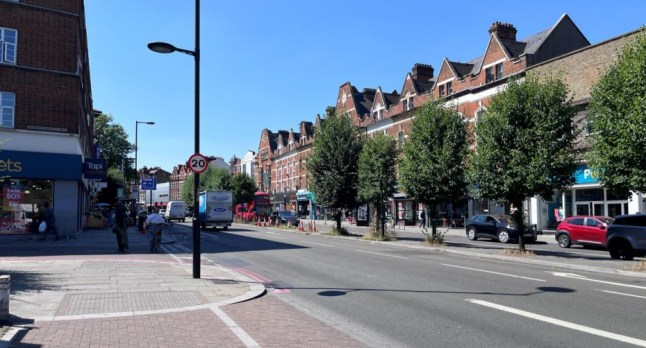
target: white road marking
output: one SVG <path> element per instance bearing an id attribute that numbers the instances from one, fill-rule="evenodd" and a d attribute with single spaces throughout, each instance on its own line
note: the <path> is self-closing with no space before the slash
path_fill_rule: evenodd
<path id="1" fill-rule="evenodd" d="M 575 274 L 571 273 L 555 272 L 549 272 L 548 270 L 548 273 L 552 273 L 554 276 L 563 277 L 574 279 L 584 280 L 594 282 L 625 287 L 634 288 L 639 289 L 646 290 L 646 287 L 642 286 L 633 285 L 607 281 L 599 280 L 588 278 L 585 276 Z"/>
<path id="2" fill-rule="evenodd" d="M 607 290 L 596 289 L 594 290 L 605 292 L 607 293 L 620 295 L 632 297 L 644 299 L 646 299 L 646 296 L 642 296 L 630 294 L 618 292 L 611 291 Z"/>
<path id="3" fill-rule="evenodd" d="M 395 258 L 403 259 L 407 259 L 409 258 L 398 256 L 392 255 L 380 253 L 367 251 L 355 249 L 355 251 L 359 252 L 372 254 L 377 255 L 390 257 Z"/>
<path id="4" fill-rule="evenodd" d="M 528 318 L 571 329 L 610 339 L 638 346 L 642 347 L 646 347 L 646 341 L 639 339 L 610 332 L 589 327 L 558 319 L 541 315 L 526 311 L 485 301 L 474 299 L 467 299 L 466 301 L 483 306 L 514 314 Z"/>
<path id="5" fill-rule="evenodd" d="M 335 246 L 327 244 L 313 242 L 307 241 L 300 241 L 300 242 L 308 244 L 312 244 L 322 246 L 334 248 Z"/>
<path id="6" fill-rule="evenodd" d="M 231 318 L 223 311 L 219 307 L 215 306 L 210 306 L 210 308 L 225 324 L 245 345 L 247 347 L 260 347 L 260 345 L 248 334 Z"/>
<path id="7" fill-rule="evenodd" d="M 515 275 L 485 270 L 460 266 L 447 264 L 441 264 L 448 267 L 452 267 L 462 269 L 480 272 L 488 273 L 493 274 L 510 277 L 518 278 L 536 281 L 545 282 L 545 280 L 534 278 Z"/>

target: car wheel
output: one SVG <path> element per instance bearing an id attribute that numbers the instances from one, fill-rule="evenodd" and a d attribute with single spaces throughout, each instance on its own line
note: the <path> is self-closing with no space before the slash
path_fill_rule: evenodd
<path id="1" fill-rule="evenodd" d="M 477 234 L 475 228 L 471 227 L 467 230 L 467 235 L 468 239 L 473 241 L 477 240 Z"/>
<path id="2" fill-rule="evenodd" d="M 624 241 L 618 241 L 609 246 L 608 249 L 612 260 L 613 259 L 621 259 L 629 261 L 634 259 L 634 252 L 632 248 L 628 242 Z"/>
<path id="3" fill-rule="evenodd" d="M 502 229 L 498 231 L 497 236 L 499 242 L 504 243 L 508 243 L 510 240 L 509 232 L 507 230 L 503 229 Z"/>
<path id="4" fill-rule="evenodd" d="M 562 248 L 569 248 L 571 245 L 571 240 L 570 236 L 565 233 L 561 233 L 563 234 L 558 235 L 557 240 L 558 245 Z"/>

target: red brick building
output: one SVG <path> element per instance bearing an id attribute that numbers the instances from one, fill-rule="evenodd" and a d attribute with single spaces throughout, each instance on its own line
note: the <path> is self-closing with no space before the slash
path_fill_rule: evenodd
<path id="1" fill-rule="evenodd" d="M 11 190 L 13 199 L 4 198 L 2 204 L 3 216 L 31 216 L 39 204 L 49 201 L 55 212 L 59 234 L 66 236 L 75 236 L 83 227 L 84 216 L 90 205 L 91 182 L 87 171 L 83 174 L 83 165 L 93 158 L 93 133 L 95 112 L 93 111 L 84 7 L 83 0 L 21 0 L 17 1 L 0 1 L 0 138 L 7 139 L 2 146 L 2 160 L 15 166 L 0 167 L 0 176 L 5 177 L 1 184 L 3 191 Z M 29 217 L 20 221 L 4 221 L 0 227 L 0 233 L 30 233 L 30 221 Z M 100 162 L 93 162 L 91 168 L 105 171 Z"/>

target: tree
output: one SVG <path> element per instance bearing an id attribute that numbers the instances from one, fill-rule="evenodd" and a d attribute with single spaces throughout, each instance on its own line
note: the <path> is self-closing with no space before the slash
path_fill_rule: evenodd
<path id="1" fill-rule="evenodd" d="M 384 204 L 396 191 L 396 174 L 397 152 L 395 140 L 379 132 L 374 138 L 367 139 L 359 156 L 358 175 L 359 182 L 357 191 L 359 200 L 372 204 L 376 208 L 380 223 L 378 223 L 381 238 L 384 239 L 384 223 L 385 217 Z"/>
<path id="2" fill-rule="evenodd" d="M 443 202 L 453 203 L 465 196 L 466 192 L 465 169 L 465 162 L 468 146 L 468 135 L 467 126 L 460 115 L 453 109 L 444 107 L 440 101 L 430 101 L 421 107 L 413 120 L 409 140 L 404 143 L 403 150 L 403 156 L 400 166 L 400 183 L 407 194 L 423 203 L 428 211 L 427 215 L 431 222 L 432 238 L 436 237 L 436 222 L 438 218 L 437 204 Z"/>
<path id="3" fill-rule="evenodd" d="M 572 127 L 573 118 L 576 112 L 571 103 L 566 85 L 559 79 L 549 76 L 540 81 L 535 77 L 529 76 L 523 81 L 511 80 L 503 91 L 493 97 L 484 118 L 476 124 L 476 148 L 470 158 L 468 176 L 473 193 L 476 197 L 501 201 L 512 205 L 517 208 L 512 217 L 519 231 L 525 231 L 523 202 L 526 198 L 538 195 L 545 200 L 551 200 L 555 191 L 573 185 L 576 166 L 573 144 L 578 132 Z M 524 234 L 520 232 L 519 243 L 519 250 L 525 252 Z"/>
<path id="4" fill-rule="evenodd" d="M 233 193 L 235 203 L 243 203 L 252 202 L 254 199 L 254 194 L 258 190 L 257 186 L 255 182 L 252 178 L 245 174 L 238 174 L 231 177 L 231 185 Z"/>
<path id="5" fill-rule="evenodd" d="M 200 181 L 199 183 L 198 192 L 209 190 L 232 190 L 231 179 L 231 175 L 228 170 L 221 168 L 213 168 L 209 166 L 199 177 Z M 185 202 L 190 206 L 192 206 L 194 201 L 194 182 L 195 178 L 194 174 L 187 177 L 182 185 L 180 193 L 180 199 Z"/>
<path id="6" fill-rule="evenodd" d="M 628 42 L 616 61 L 592 89 L 589 110 L 591 130 L 591 148 L 587 155 L 589 168 L 598 174 L 599 181 L 606 187 L 622 195 L 628 195 L 629 191 L 646 192 L 646 132 L 646 81 L 644 77 L 646 73 L 646 31 L 642 30 L 632 41 Z"/>
<path id="7" fill-rule="evenodd" d="M 335 210 L 336 230 L 342 234 L 341 223 L 342 209 L 354 209 L 357 205 L 358 160 L 363 144 L 363 140 L 359 135 L 358 128 L 352 124 L 350 116 L 346 114 L 336 115 L 334 107 L 326 109 L 327 115 L 320 127 L 316 129 L 313 144 L 313 149 L 306 163 L 308 173 L 310 177 L 309 183 L 320 205 Z"/>
<path id="8" fill-rule="evenodd" d="M 95 118 L 95 140 L 96 144 L 101 150 L 101 157 L 107 160 L 108 168 L 121 168 L 123 158 L 129 153 L 135 150 L 134 145 L 128 142 L 127 138 L 128 136 L 124 129 L 121 125 L 113 123 L 113 117 L 110 115 L 102 114 Z"/>

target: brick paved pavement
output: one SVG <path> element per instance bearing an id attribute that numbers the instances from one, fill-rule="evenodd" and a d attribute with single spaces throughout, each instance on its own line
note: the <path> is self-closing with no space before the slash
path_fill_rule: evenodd
<path id="1" fill-rule="evenodd" d="M 130 250 L 125 254 L 117 253 L 113 234 L 108 230 L 87 230 L 76 240 L 37 242 L 32 237 L 16 238 L 0 245 L 0 274 L 8 274 L 12 276 L 10 310 L 12 327 L 3 337 L 0 333 L 0 347 L 275 347 L 358 347 L 363 346 L 346 335 L 270 295 L 258 297 L 264 293 L 264 286 L 241 274 L 203 259 L 201 267 L 202 279 L 192 279 L 192 259 L 190 250 L 170 244 L 164 245 L 165 254 L 148 254 L 146 237 L 133 229 L 129 230 Z"/>

